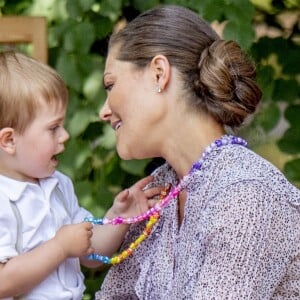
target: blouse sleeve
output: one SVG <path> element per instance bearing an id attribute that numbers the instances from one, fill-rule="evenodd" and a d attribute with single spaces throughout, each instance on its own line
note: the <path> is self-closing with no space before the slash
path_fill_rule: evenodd
<path id="1" fill-rule="evenodd" d="M 222 193 L 218 193 L 214 198 L 208 210 L 207 220 L 212 220 L 207 228 L 208 239 L 205 260 L 198 274 L 198 280 L 193 292 L 193 299 L 270 299 L 276 287 L 284 275 L 293 253 L 295 240 L 295 213 L 285 199 L 281 199 L 279 194 L 259 182 L 253 181 L 236 183 L 227 187 Z"/>

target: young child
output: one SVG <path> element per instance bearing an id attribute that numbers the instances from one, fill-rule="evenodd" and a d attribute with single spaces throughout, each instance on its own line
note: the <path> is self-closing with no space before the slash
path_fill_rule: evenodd
<path id="1" fill-rule="evenodd" d="M 80 271 L 79 260 L 84 266 L 92 267 L 99 266 L 98 262 L 88 260 L 86 256 L 95 252 L 110 256 L 118 249 L 129 225 L 114 225 L 94 226 L 88 222 L 82 222 L 87 217 L 91 217 L 90 213 L 79 206 L 71 180 L 56 170 L 58 163 L 56 156 L 64 151 L 64 144 L 69 137 L 64 125 L 68 99 L 67 89 L 59 75 L 51 68 L 23 54 L 3 51 L 0 55 L 0 232 L 0 299 L 11 299 L 19 296 L 29 299 L 82 299 L 84 289 L 83 276 Z M 128 190 L 121 192 L 116 198 L 113 205 L 106 215 L 107 219 L 119 216 L 127 217 L 139 214 L 147 209 L 151 198 L 158 193 L 159 189 L 142 190 L 151 180 L 151 176 L 141 180 Z"/>

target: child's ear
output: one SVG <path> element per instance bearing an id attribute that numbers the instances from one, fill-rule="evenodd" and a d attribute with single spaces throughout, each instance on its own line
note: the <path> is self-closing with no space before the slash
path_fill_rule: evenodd
<path id="1" fill-rule="evenodd" d="M 0 130 L 0 149 L 1 149 L 9 154 L 14 154 L 15 152 L 15 133 L 14 129 L 9 127 L 6 127 Z"/>

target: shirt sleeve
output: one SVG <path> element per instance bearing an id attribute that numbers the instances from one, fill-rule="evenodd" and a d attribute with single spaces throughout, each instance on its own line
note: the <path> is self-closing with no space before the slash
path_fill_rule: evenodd
<path id="1" fill-rule="evenodd" d="M 6 263 L 9 259 L 18 255 L 15 247 L 17 238 L 17 220 L 11 207 L 11 204 L 9 200 L 4 198 L 0 196 L 1 200 L 0 219 L 0 263 Z"/>
<path id="2" fill-rule="evenodd" d="M 84 208 L 80 206 L 76 195 L 75 193 L 73 184 L 70 178 L 63 174 L 59 172 L 56 172 L 59 179 L 59 186 L 65 198 L 65 204 L 67 207 L 68 211 L 70 214 L 72 219 L 72 223 L 78 223 L 83 222 L 84 218 L 88 217 L 92 217 L 92 215 L 89 211 Z"/>
<path id="3" fill-rule="evenodd" d="M 228 186 L 223 192 L 216 195 L 209 208 L 207 219 L 211 221 L 207 228 L 208 239 L 204 262 L 197 274 L 198 278 L 193 293 L 193 299 L 219 299 L 270 299 L 276 287 L 283 276 L 292 257 L 294 236 L 293 225 L 293 219 L 291 209 L 286 201 L 281 201 L 280 196 L 269 188 L 265 188 L 261 182 L 249 181 Z"/>

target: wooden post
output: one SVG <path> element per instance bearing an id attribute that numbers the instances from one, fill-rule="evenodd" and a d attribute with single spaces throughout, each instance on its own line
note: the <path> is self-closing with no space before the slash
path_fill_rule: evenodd
<path id="1" fill-rule="evenodd" d="M 0 16 L 0 43 L 5 44 L 12 44 L 29 43 L 33 45 L 33 51 L 32 56 L 36 59 L 45 63 L 47 63 L 48 59 L 47 32 L 47 19 L 44 17 L 18 16 Z"/>

